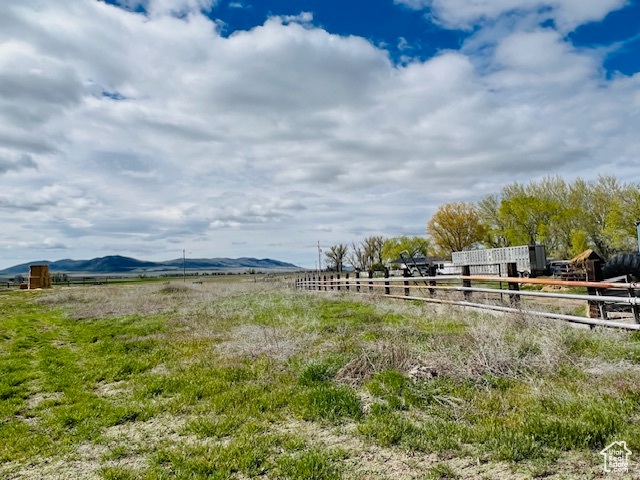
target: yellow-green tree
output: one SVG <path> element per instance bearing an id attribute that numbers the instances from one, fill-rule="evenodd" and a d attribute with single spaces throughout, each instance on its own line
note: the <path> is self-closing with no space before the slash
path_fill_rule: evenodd
<path id="1" fill-rule="evenodd" d="M 485 237 L 487 228 L 482 222 L 477 208 L 474 204 L 465 202 L 452 202 L 441 205 L 429 221 L 427 225 L 427 231 L 434 243 L 438 254 L 448 257 L 454 252 L 470 248 L 481 242 Z"/>
<path id="2" fill-rule="evenodd" d="M 512 183 L 504 186 L 499 194 L 488 195 L 477 204 L 482 219 L 488 228 L 484 243 L 490 247 L 539 243 L 546 245 L 548 255 L 557 258 L 569 258 L 591 247 L 606 259 L 619 252 L 635 250 L 636 246 L 635 221 L 640 220 L 640 185 L 620 182 L 615 176 L 605 175 L 589 182 L 579 178 L 570 183 L 557 176 L 530 181 L 526 184 Z"/>
<path id="3" fill-rule="evenodd" d="M 414 236 L 400 236 L 387 239 L 383 245 L 382 252 L 384 261 L 388 263 L 400 258 L 400 254 L 405 252 L 412 257 L 424 257 L 428 255 L 430 247 L 430 243 L 428 239 L 424 237 Z"/>
<path id="4" fill-rule="evenodd" d="M 600 175 L 596 181 L 587 182 L 579 178 L 571 185 L 571 201 L 579 213 L 577 217 L 579 230 L 583 231 L 591 247 L 604 257 L 608 258 L 620 252 L 636 250 L 635 221 L 640 218 L 640 184 L 621 183 L 616 177 L 609 175 Z"/>

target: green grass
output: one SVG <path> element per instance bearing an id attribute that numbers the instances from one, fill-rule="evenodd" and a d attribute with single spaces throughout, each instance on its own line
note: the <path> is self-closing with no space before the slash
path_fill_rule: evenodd
<path id="1" fill-rule="evenodd" d="M 424 480 L 456 480 L 462 477 L 458 474 L 457 474 L 454 468 L 449 465 L 445 463 L 440 463 L 431 468 L 426 477 L 424 477 Z"/>
<path id="2" fill-rule="evenodd" d="M 598 467 L 598 451 L 614 440 L 626 440 L 630 450 L 640 452 L 640 368 L 640 336 L 635 333 L 580 330 L 558 323 L 544 323 L 450 311 L 448 315 L 436 314 L 425 305 L 364 299 L 342 294 L 317 295 L 236 280 L 203 286 L 153 284 L 57 289 L 46 292 L 13 292 L 0 294 L 0 443 L 0 477 L 17 473 L 39 478 L 49 462 L 81 457 L 85 463 L 64 462 L 63 476 L 84 478 L 87 463 L 103 479 L 174 479 L 236 478 L 301 479 L 376 478 L 388 468 L 382 458 L 393 459 L 416 478 L 466 478 L 447 460 L 458 458 L 482 459 L 482 464 L 524 475 L 535 470 L 569 474 L 576 465 Z M 416 464 L 411 458 L 430 458 L 435 460 Z M 415 366 L 430 373 L 415 376 Z M 378 448 L 379 457 L 365 453 Z"/>

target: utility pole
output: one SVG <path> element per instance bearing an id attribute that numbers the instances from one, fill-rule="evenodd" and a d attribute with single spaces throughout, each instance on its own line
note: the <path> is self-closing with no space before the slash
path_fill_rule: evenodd
<path id="1" fill-rule="evenodd" d="M 322 249 L 321 251 L 319 240 L 318 243 L 318 265 L 318 274 L 319 276 L 322 270 L 321 261 L 321 255 Z"/>
<path id="2" fill-rule="evenodd" d="M 184 248 L 183 251 L 183 282 L 186 283 L 186 253 Z"/>

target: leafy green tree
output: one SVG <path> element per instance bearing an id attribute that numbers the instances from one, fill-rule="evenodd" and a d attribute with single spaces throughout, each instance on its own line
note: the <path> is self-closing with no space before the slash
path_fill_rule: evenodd
<path id="1" fill-rule="evenodd" d="M 489 194 L 480 200 L 477 206 L 481 221 L 486 227 L 486 234 L 483 243 L 490 248 L 497 248 L 510 246 L 510 241 L 506 235 L 507 227 L 503 216 L 500 211 L 501 203 L 500 195 L 496 194 Z"/>
<path id="2" fill-rule="evenodd" d="M 609 175 L 600 175 L 596 181 L 588 182 L 578 178 L 571 187 L 571 202 L 580 213 L 578 217 L 578 227 L 585 234 L 591 247 L 603 257 L 608 258 L 620 252 L 636 250 L 633 216 L 640 214 L 639 210 L 634 210 L 636 195 L 640 195 L 638 185 L 620 183 L 616 177 Z"/>
<path id="3" fill-rule="evenodd" d="M 385 262 L 388 263 L 401 257 L 400 254 L 405 252 L 412 257 L 424 257 L 428 255 L 430 250 L 430 243 L 428 239 L 424 237 L 414 236 L 400 236 L 387 239 L 384 243 L 382 250 L 382 255 Z"/>
<path id="4" fill-rule="evenodd" d="M 465 202 L 453 202 L 441 205 L 428 222 L 427 231 L 434 243 L 440 255 L 448 257 L 454 252 L 470 248 L 482 242 L 486 235 L 487 228 L 482 222 L 477 207 L 473 204 Z"/>
<path id="5" fill-rule="evenodd" d="M 552 232 L 553 219 L 561 209 L 561 205 L 553 201 L 529 195 L 523 195 L 514 197 L 508 200 L 503 200 L 500 209 L 500 214 L 505 220 L 507 227 L 504 233 L 511 245 L 545 243 L 555 242 Z"/>
<path id="6" fill-rule="evenodd" d="M 595 181 L 576 180 L 569 184 L 559 176 L 545 178 L 527 184 L 515 183 L 505 185 L 499 194 L 488 195 L 477 204 L 482 220 L 488 227 L 484 243 L 489 247 L 540 243 L 546 245 L 548 254 L 553 257 L 564 258 L 573 256 L 590 247 L 606 258 L 618 252 L 635 249 L 635 222 L 640 216 L 640 185 L 622 183 L 612 176 L 601 176 Z"/>

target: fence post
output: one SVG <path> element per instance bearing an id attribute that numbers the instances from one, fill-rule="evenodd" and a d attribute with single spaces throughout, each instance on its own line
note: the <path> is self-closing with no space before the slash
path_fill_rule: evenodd
<path id="1" fill-rule="evenodd" d="M 636 304 L 632 304 L 634 305 L 631 305 L 632 312 L 634 316 L 634 319 L 636 323 L 640 323 L 640 309 L 638 305 Z M 634 289 L 632 288 L 631 287 L 628 291 L 630 299 L 631 298 L 633 298 L 637 296 Z"/>
<path id="2" fill-rule="evenodd" d="M 470 266 L 466 265 L 462 267 L 462 275 L 467 277 L 470 276 Z M 467 279 L 463 279 L 462 284 L 463 282 L 463 287 L 471 287 L 471 280 Z M 469 291 L 464 291 L 463 294 L 465 300 L 470 300 L 471 296 L 471 292 Z"/>
<path id="3" fill-rule="evenodd" d="M 390 284 L 388 280 L 389 278 L 389 270 L 387 269 L 385 269 L 384 274 L 385 279 L 388 279 L 386 280 L 385 281 L 385 295 L 389 295 L 390 293 L 390 288 L 389 286 Z"/>
<path id="4" fill-rule="evenodd" d="M 334 276 L 332 275 L 330 275 L 330 290 L 334 290 Z"/>
<path id="5" fill-rule="evenodd" d="M 601 262 L 596 259 L 594 260 L 587 260 L 586 265 L 586 281 L 597 282 L 602 281 Z M 589 318 L 601 318 L 606 319 L 607 317 L 601 302 L 589 301 L 588 304 L 588 314 Z M 588 287 L 587 291 L 589 295 L 599 295 L 599 289 L 595 287 Z M 592 330 L 595 326 L 590 326 Z"/>
<path id="6" fill-rule="evenodd" d="M 430 265 L 427 270 L 428 276 L 433 277 L 437 276 L 437 267 L 434 265 Z M 434 288 L 430 288 L 429 291 L 430 296 L 434 296 L 436 295 L 436 291 Z M 436 286 L 436 280 L 429 280 L 429 285 L 432 286 Z"/>
<path id="7" fill-rule="evenodd" d="M 356 272 L 356 292 L 359 293 L 360 293 L 360 285 L 359 281 L 360 277 L 360 272 L 358 269 Z"/>
<path id="8" fill-rule="evenodd" d="M 507 277 L 518 277 L 517 267 L 517 263 L 513 262 L 507 264 Z M 510 294 L 509 296 L 511 305 L 520 308 L 520 301 L 521 297 L 517 294 Z M 518 283 L 508 282 L 508 289 L 511 291 L 519 291 L 520 287 Z"/>
<path id="9" fill-rule="evenodd" d="M 327 277 L 325 274 L 323 277 L 322 286 L 324 287 L 324 291 L 327 291 Z"/>
<path id="10" fill-rule="evenodd" d="M 371 293 L 373 290 L 373 282 L 371 281 L 369 281 L 369 292 Z M 371 279 L 373 278 L 373 272 L 374 271 L 370 270 L 368 272 L 368 278 Z"/>
<path id="11" fill-rule="evenodd" d="M 346 277 L 346 282 L 345 286 L 347 293 L 349 290 L 349 273 L 346 273 L 345 279 Z"/>
<path id="12" fill-rule="evenodd" d="M 404 280 L 403 285 L 404 283 L 404 295 L 406 296 L 410 296 L 410 291 L 409 284 L 408 280 Z M 407 278 L 407 277 L 411 276 L 408 268 L 404 268 L 403 271 L 403 277 Z"/>
<path id="13" fill-rule="evenodd" d="M 339 272 L 336 276 L 337 291 L 338 290 L 339 292 L 341 288 L 340 283 L 340 277 L 341 279 Z"/>

